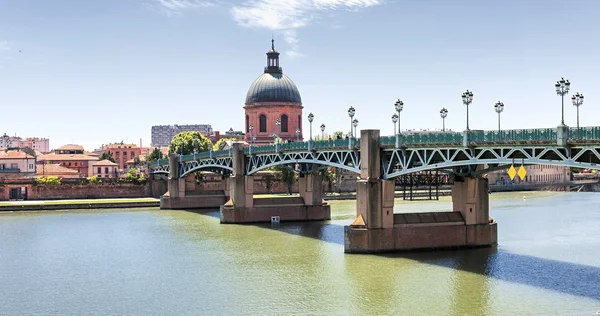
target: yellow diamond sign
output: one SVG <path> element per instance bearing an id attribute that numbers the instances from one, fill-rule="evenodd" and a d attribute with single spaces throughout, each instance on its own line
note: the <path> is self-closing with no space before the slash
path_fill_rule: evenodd
<path id="1" fill-rule="evenodd" d="M 510 169 L 508 170 L 508 174 L 511 180 L 513 180 L 515 177 L 517 173 L 516 168 L 515 170 L 514 165 L 511 165 Z"/>
<path id="2" fill-rule="evenodd" d="M 526 171 L 524 166 L 522 164 L 519 169 L 518 174 L 521 180 L 524 180 L 527 173 L 527 171 Z"/>

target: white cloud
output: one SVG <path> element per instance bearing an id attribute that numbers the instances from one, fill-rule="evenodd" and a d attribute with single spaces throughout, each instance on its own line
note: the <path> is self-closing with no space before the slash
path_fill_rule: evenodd
<path id="1" fill-rule="evenodd" d="M 0 41 L 0 51 L 9 50 L 10 48 L 9 42 L 5 41 Z"/>
<path id="2" fill-rule="evenodd" d="M 178 14 L 182 11 L 191 9 L 212 7 L 218 5 L 220 1 L 218 0 L 153 0 L 152 5 L 162 10 L 166 13 L 171 15 L 174 14 Z"/>
<path id="3" fill-rule="evenodd" d="M 301 55 L 298 50 L 298 41 L 297 30 L 308 25 L 326 11 L 339 10 L 352 10 L 365 8 L 381 4 L 385 0 L 249 0 L 238 6 L 234 6 L 231 11 L 233 17 L 239 25 L 244 27 L 259 28 L 266 28 L 272 30 L 281 32 L 285 41 L 291 46 L 291 50 L 286 53 L 293 58 Z"/>

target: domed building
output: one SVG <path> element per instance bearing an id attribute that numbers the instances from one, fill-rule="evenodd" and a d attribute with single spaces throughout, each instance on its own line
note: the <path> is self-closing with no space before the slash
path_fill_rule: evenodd
<path id="1" fill-rule="evenodd" d="M 291 79 L 283 73 L 279 63 L 279 54 L 274 47 L 273 39 L 271 50 L 267 52 L 267 65 L 263 72 L 251 85 L 246 96 L 245 107 L 245 118 L 246 142 L 251 143 L 254 136 L 254 143 L 273 143 L 275 135 L 285 141 L 290 140 L 302 139 L 302 101 L 298 89 Z M 300 134 L 295 134 L 298 129 Z"/>

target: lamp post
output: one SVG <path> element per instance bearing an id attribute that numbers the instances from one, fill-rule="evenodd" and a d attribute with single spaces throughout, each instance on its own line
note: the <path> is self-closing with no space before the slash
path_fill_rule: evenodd
<path id="1" fill-rule="evenodd" d="M 564 126 L 564 96 L 568 94 L 570 89 L 570 83 L 569 81 L 564 79 L 565 78 L 561 78 L 561 80 L 557 81 L 555 85 L 557 95 L 561 96 L 561 107 L 562 111 L 561 126 Z"/>
<path id="2" fill-rule="evenodd" d="M 404 105 L 403 101 L 402 101 L 398 99 L 395 103 L 395 109 L 397 113 L 398 119 L 398 130 L 396 136 L 396 146 L 397 148 L 401 147 L 402 142 L 401 139 L 401 128 L 400 115 Z"/>
<path id="3" fill-rule="evenodd" d="M 467 113 L 466 130 L 469 131 L 470 131 L 469 126 L 469 105 L 472 103 L 473 99 L 473 94 L 471 91 L 467 90 L 462 95 L 462 101 L 465 106 L 466 104 L 467 110 L 466 115 Z"/>
<path id="4" fill-rule="evenodd" d="M 322 140 L 324 140 L 324 132 L 326 128 L 326 126 L 323 122 L 323 124 L 321 124 L 320 129 L 322 133 Z"/>
<path id="5" fill-rule="evenodd" d="M 356 119 L 354 119 L 353 122 L 354 131 L 354 135 L 357 136 L 356 128 L 357 128 L 359 121 Z"/>
<path id="6" fill-rule="evenodd" d="M 577 109 L 577 128 L 579 132 L 579 107 L 583 104 L 584 98 L 583 94 L 580 94 L 578 91 L 576 94 L 572 96 L 572 100 L 573 104 Z"/>
<path id="7" fill-rule="evenodd" d="M 443 127 L 442 131 L 445 132 L 445 118 L 446 118 L 448 114 L 448 110 L 446 108 L 442 108 L 440 111 L 440 115 L 443 121 Z"/>
<path id="8" fill-rule="evenodd" d="M 496 114 L 497 112 L 498 114 L 498 129 L 499 133 L 501 131 L 500 118 L 500 113 L 503 111 L 504 107 L 504 106 L 503 102 L 498 101 L 494 106 Z"/>
<path id="9" fill-rule="evenodd" d="M 309 141 L 312 141 L 312 123 L 314 119 L 314 115 L 311 113 L 310 112 L 308 116 L 309 124 L 310 128 Z"/>
<path id="10" fill-rule="evenodd" d="M 276 127 L 276 131 L 278 132 L 281 125 L 281 120 L 279 119 L 277 119 L 275 123 Z M 276 139 L 278 135 L 278 133 L 274 133 L 275 137 Z"/>
<path id="11" fill-rule="evenodd" d="M 253 128 L 254 128 L 252 124 L 250 124 L 249 127 L 250 137 L 249 137 L 251 141 L 251 144 L 253 144 Z"/>
<path id="12" fill-rule="evenodd" d="M 396 123 L 397 123 L 399 118 L 397 114 L 395 113 L 394 113 L 391 118 L 392 118 L 393 125 L 394 129 L 394 135 L 396 135 Z"/>
<path id="13" fill-rule="evenodd" d="M 298 127 L 295 132 L 296 133 L 297 141 L 298 143 L 299 141 L 300 134 L 301 132 L 299 128 Z"/>
<path id="14" fill-rule="evenodd" d="M 349 141 L 348 145 L 349 149 L 352 149 L 352 136 L 353 122 L 353 118 L 356 112 L 354 107 L 352 105 L 348 110 L 348 114 L 350 118 L 350 128 L 351 126 L 350 133 Z"/>

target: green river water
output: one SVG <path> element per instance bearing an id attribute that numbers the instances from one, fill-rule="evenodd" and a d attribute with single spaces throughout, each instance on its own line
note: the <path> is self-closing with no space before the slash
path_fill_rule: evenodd
<path id="1" fill-rule="evenodd" d="M 332 220 L 327 222 L 267 224 L 263 225 L 220 225 L 218 211 L 161 211 L 154 209 L 8 213 L 0 213 L 0 315 L 595 315 L 600 309 L 600 193 L 495 193 L 490 196 L 491 216 L 498 222 L 499 246 L 494 248 L 378 255 L 350 255 L 343 252 L 343 227 L 355 218 L 355 201 L 332 201 Z M 450 209 L 451 199 L 443 196 L 439 201 L 396 201 L 395 212 L 441 211 Z"/>

